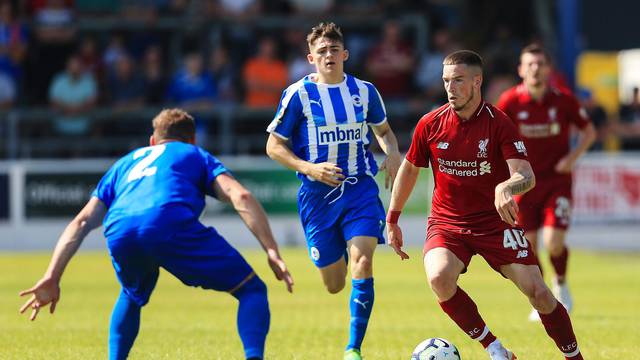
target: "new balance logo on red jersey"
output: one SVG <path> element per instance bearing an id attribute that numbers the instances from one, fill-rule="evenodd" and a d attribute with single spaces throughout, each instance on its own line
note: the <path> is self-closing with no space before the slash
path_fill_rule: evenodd
<path id="1" fill-rule="evenodd" d="M 528 250 L 519 250 L 517 254 L 516 258 L 526 258 L 528 255 Z"/>
<path id="2" fill-rule="evenodd" d="M 449 143 L 447 142 L 439 142 L 437 146 L 437 149 L 448 149 L 449 145 Z"/>
<path id="3" fill-rule="evenodd" d="M 515 147 L 518 152 L 524 154 L 526 157 L 527 155 L 527 151 L 523 141 L 518 141 L 514 142 L 514 144 Z"/>

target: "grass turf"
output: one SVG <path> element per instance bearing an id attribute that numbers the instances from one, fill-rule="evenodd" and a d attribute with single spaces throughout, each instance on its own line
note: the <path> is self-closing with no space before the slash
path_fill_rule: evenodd
<path id="1" fill-rule="evenodd" d="M 17 312 L 23 301 L 16 293 L 31 286 L 43 274 L 49 259 L 49 254 L 3 253 L 0 257 L 0 359 L 106 359 L 109 315 L 119 289 L 107 253 L 80 252 L 72 261 L 62 281 L 62 297 L 53 317 L 45 309 L 33 323 Z M 572 318 L 582 352 L 587 359 L 640 359 L 640 253 L 619 254 L 572 251 L 570 267 L 570 283 L 575 299 L 575 309 Z M 488 358 L 481 346 L 468 338 L 440 309 L 427 285 L 418 248 L 410 249 L 411 259 L 402 263 L 388 248 L 381 248 L 376 255 L 374 266 L 376 290 L 375 306 L 362 352 L 366 359 L 409 359 L 414 346 L 428 337 L 443 337 L 456 344 L 464 360 Z M 130 355 L 130 359 L 243 359 L 243 354 L 235 326 L 236 300 L 226 294 L 185 287 L 168 273 L 163 272 L 149 304 L 143 309 L 141 331 Z M 330 295 L 324 291 L 319 275 L 303 249 L 287 249 L 282 251 L 296 282 L 294 294 L 288 294 L 282 284 L 277 282 L 268 269 L 265 256 L 258 250 L 242 251 L 268 285 L 272 319 L 266 354 L 267 359 L 340 359 L 347 340 L 349 284 L 341 294 Z M 531 306 L 512 284 L 491 270 L 481 258 L 475 257 L 467 273 L 461 277 L 460 285 L 476 300 L 481 313 L 493 332 L 523 360 L 563 359 L 540 324 L 526 321 Z"/>

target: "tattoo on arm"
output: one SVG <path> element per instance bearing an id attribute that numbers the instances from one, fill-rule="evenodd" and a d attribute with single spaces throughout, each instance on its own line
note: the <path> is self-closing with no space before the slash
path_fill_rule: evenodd
<path id="1" fill-rule="evenodd" d="M 526 192 L 534 186 L 535 182 L 533 174 L 531 171 L 520 171 L 522 172 L 515 173 L 510 179 L 505 182 L 508 187 L 513 195 L 518 195 Z"/>

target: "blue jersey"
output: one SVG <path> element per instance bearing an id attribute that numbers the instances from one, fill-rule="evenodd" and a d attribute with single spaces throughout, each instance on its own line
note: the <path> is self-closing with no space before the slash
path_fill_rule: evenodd
<path id="1" fill-rule="evenodd" d="M 223 164 L 209 153 L 198 147 L 182 142 L 174 141 L 159 145 L 146 147 L 135 150 L 117 161 L 103 177 L 92 195 L 98 197 L 109 209 L 104 220 L 104 233 L 107 238 L 146 230 L 178 232 L 192 227 L 198 223 L 198 218 L 205 206 L 205 195 L 214 195 L 212 183 L 217 176 L 227 171 Z"/>
<path id="2" fill-rule="evenodd" d="M 374 157 L 368 149 L 372 138 L 368 125 L 382 125 L 387 119 L 383 102 L 376 88 L 370 83 L 346 74 L 344 80 L 337 84 L 321 84 L 313 81 L 314 74 L 311 74 L 288 87 L 283 94 L 276 115 L 266 131 L 286 140 L 291 139 L 292 151 L 302 159 L 313 163 L 332 162 L 342 169 L 345 176 L 374 176 L 378 169 Z M 304 179 L 303 174 L 298 174 L 299 178 Z"/>

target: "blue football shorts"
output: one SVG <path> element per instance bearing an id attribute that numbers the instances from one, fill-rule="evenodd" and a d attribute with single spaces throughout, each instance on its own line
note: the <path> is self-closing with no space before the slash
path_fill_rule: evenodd
<path id="1" fill-rule="evenodd" d="M 298 210 L 306 239 L 310 258 L 319 269 L 334 263 L 339 259 L 345 256 L 347 243 L 351 239 L 356 236 L 368 236 L 377 238 L 379 244 L 385 243 L 383 232 L 385 224 L 385 212 L 379 197 L 378 187 L 374 179 L 368 175 L 361 177 L 348 177 L 341 186 L 333 188 L 318 182 L 314 183 L 305 181 L 300 188 L 298 195 Z"/>
<path id="2" fill-rule="evenodd" d="M 220 291 L 231 291 L 254 271 L 240 253 L 212 228 L 197 223 L 190 230 L 173 233 L 167 230 L 139 231 L 131 235 L 108 239 L 107 243 L 117 277 L 127 295 L 141 306 L 148 302 L 157 281 L 160 266 L 187 285 Z"/>

